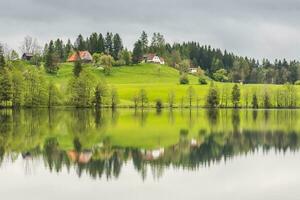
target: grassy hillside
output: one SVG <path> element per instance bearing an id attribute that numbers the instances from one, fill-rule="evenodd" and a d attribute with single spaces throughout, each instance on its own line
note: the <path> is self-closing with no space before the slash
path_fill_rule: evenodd
<path id="1" fill-rule="evenodd" d="M 108 85 L 117 89 L 121 102 L 119 103 L 123 106 L 129 106 L 133 105 L 132 100 L 134 96 L 138 93 L 140 89 L 146 89 L 150 105 L 154 105 L 156 100 L 159 99 L 163 101 L 163 103 L 167 103 L 169 93 L 173 91 L 175 94 L 175 99 L 177 106 L 182 102 L 187 105 L 187 90 L 189 86 L 191 86 L 195 89 L 199 104 L 204 106 L 209 85 L 199 85 L 197 76 L 189 75 L 190 85 L 180 85 L 179 82 L 179 72 L 175 69 L 164 65 L 148 64 L 142 64 L 131 66 L 113 67 L 111 75 L 107 76 L 104 75 L 102 70 L 89 65 L 83 66 L 91 71 L 96 81 L 105 81 Z M 73 75 L 73 63 L 64 63 L 60 65 L 60 69 L 57 75 L 52 75 L 46 74 L 48 80 L 52 80 L 59 85 L 63 92 L 66 90 L 68 82 Z M 255 91 L 260 96 L 265 90 L 275 94 L 277 89 L 284 86 L 276 85 L 250 84 L 252 85 L 241 85 L 241 100 L 244 105 L 246 101 L 246 93 L 248 93 L 248 102 L 251 103 L 251 94 Z M 226 91 L 230 94 L 231 89 L 233 85 L 232 83 L 216 83 L 221 93 Z M 297 87 L 298 92 L 300 87 Z M 273 96 L 271 101 L 274 101 Z"/>

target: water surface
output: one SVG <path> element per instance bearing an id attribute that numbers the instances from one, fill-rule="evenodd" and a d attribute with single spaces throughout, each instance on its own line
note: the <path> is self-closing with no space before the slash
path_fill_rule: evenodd
<path id="1" fill-rule="evenodd" d="M 113 112 L 106 110 L 98 112 L 90 110 L 55 109 L 57 110 L 24 110 L 18 111 L 0 110 L 0 190 L 1 198 L 6 199 L 103 199 L 254 199 L 296 199 L 300 194 L 299 188 L 300 184 L 300 155 L 299 151 L 300 143 L 300 110 L 192 110 L 165 110 L 158 112 L 151 110 L 140 111 L 128 110 L 120 110 Z"/>

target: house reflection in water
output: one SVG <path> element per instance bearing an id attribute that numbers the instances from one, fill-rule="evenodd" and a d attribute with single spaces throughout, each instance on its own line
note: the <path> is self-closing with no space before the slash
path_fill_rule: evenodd
<path id="1" fill-rule="evenodd" d="M 90 162 L 88 161 L 90 161 L 92 157 L 92 153 L 91 151 L 77 152 L 75 150 L 71 150 L 67 152 L 67 154 L 69 158 L 71 161 L 76 162 L 82 164 L 86 164 Z"/>
<path id="2" fill-rule="evenodd" d="M 143 159 L 147 161 L 156 160 L 162 157 L 163 156 L 165 151 L 164 148 L 159 148 L 161 149 L 149 150 L 141 150 L 142 156 L 143 154 Z"/>

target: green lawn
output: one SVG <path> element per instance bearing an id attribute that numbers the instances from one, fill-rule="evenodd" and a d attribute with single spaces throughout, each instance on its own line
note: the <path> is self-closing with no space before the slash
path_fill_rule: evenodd
<path id="1" fill-rule="evenodd" d="M 158 99 L 162 100 L 166 105 L 168 96 L 172 90 L 175 94 L 175 100 L 177 105 L 180 105 L 182 101 L 187 105 L 187 90 L 189 86 L 192 86 L 195 90 L 200 106 L 204 106 L 209 86 L 207 85 L 199 85 L 197 76 L 189 75 L 190 85 L 180 85 L 179 82 L 179 72 L 175 69 L 164 65 L 148 64 L 142 64 L 131 66 L 113 67 L 111 75 L 107 76 L 104 75 L 102 70 L 91 65 L 85 65 L 84 67 L 91 71 L 94 76 L 96 81 L 105 81 L 108 85 L 117 89 L 119 96 L 121 106 L 133 106 L 132 98 L 138 93 L 140 89 L 146 89 L 150 105 L 154 105 L 156 100 Z M 53 81 L 59 85 L 63 92 L 66 90 L 68 82 L 73 75 L 72 71 L 73 67 L 73 63 L 62 63 L 57 75 L 46 75 L 48 79 Z M 251 95 L 254 91 L 258 93 L 258 95 L 264 92 L 265 90 L 275 94 L 276 89 L 284 86 L 276 85 L 250 84 L 252 85 L 240 85 L 242 95 L 241 99 L 242 105 L 246 102 L 245 94 L 248 93 L 248 102 L 251 102 Z M 216 83 L 217 86 L 221 93 L 225 91 L 230 92 L 233 85 L 232 83 Z M 299 91 L 300 87 L 297 86 L 297 90 Z M 270 101 L 274 101 L 273 96 Z M 196 105 L 196 97 L 194 103 Z"/>

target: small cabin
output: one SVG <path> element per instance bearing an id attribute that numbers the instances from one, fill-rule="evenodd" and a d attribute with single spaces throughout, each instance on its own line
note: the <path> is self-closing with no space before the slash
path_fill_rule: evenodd
<path id="1" fill-rule="evenodd" d="M 22 55 L 22 59 L 25 60 L 30 61 L 32 59 L 33 55 L 32 53 L 25 53 Z"/>

